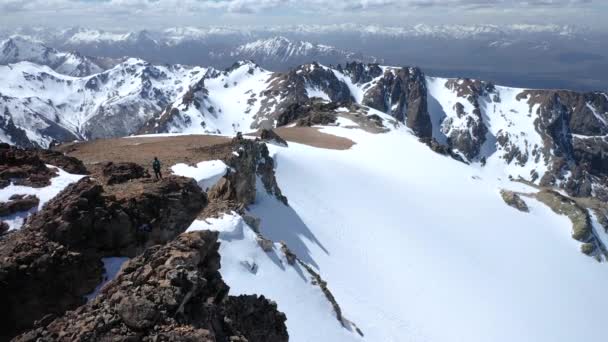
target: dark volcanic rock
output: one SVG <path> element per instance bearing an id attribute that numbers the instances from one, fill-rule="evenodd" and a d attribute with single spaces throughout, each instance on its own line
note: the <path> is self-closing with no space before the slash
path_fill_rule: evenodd
<path id="1" fill-rule="evenodd" d="M 15 184 L 34 187 L 42 187 L 50 185 L 50 179 L 56 175 L 56 171 L 48 168 L 42 160 L 38 156 L 35 150 L 25 150 L 14 147 L 7 144 L 0 143 L 0 188 L 8 186 L 12 180 Z"/>
<path id="2" fill-rule="evenodd" d="M 183 234 L 163 247 L 155 246 L 126 264 L 117 278 L 104 287 L 96 299 L 58 319 L 40 324 L 36 329 L 17 337 L 14 341 L 71 341 L 75 340 L 98 341 L 247 341 L 287 341 L 288 337 L 284 323 L 285 317 L 263 298 L 229 299 L 228 311 L 224 302 L 229 289 L 219 274 L 220 258 L 218 251 L 217 232 L 202 231 Z"/>
<path id="3" fill-rule="evenodd" d="M 41 319 L 46 315 L 58 315 L 69 309 L 73 309 L 85 303 L 84 295 L 92 291 L 99 282 L 103 271 L 99 258 L 73 251 L 57 243 L 49 241 L 42 234 L 38 233 L 20 231 L 4 236 L 0 244 L 0 307 L 2 307 L 3 318 L 0 322 L 0 340 L 6 340 L 18 333 L 31 327 L 34 321 Z"/>
<path id="4" fill-rule="evenodd" d="M 103 175 L 106 179 L 106 183 L 109 185 L 117 184 L 126 182 L 133 179 L 144 178 L 150 178 L 150 174 L 143 167 L 138 164 L 130 162 L 125 162 L 119 163 L 107 162 L 104 166 L 102 171 Z"/>
<path id="5" fill-rule="evenodd" d="M 0 202 L 0 216 L 6 216 L 14 214 L 22 211 L 26 211 L 38 206 L 40 200 L 34 195 L 14 195 L 9 198 L 9 202 Z"/>

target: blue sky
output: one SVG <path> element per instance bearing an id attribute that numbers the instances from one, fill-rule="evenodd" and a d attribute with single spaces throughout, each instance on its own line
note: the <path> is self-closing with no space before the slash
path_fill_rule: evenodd
<path id="1" fill-rule="evenodd" d="M 171 26 L 244 25 L 276 25 L 352 23 L 390 25 L 400 25 L 421 23 L 432 24 L 509 24 L 518 23 L 551 24 L 569 24 L 607 30 L 608 1 L 604 0 L 311 0 L 307 1 L 285 0 L 0 0 L 0 25 L 7 26 L 39 25 L 62 26 L 78 25 L 105 28 L 155 28 Z"/>

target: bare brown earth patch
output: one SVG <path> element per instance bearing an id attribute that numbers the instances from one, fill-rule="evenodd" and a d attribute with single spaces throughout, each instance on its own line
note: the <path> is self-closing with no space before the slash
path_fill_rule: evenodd
<path id="1" fill-rule="evenodd" d="M 340 137 L 322 132 L 316 127 L 280 127 L 273 129 L 277 134 L 289 142 L 293 142 L 307 145 L 320 148 L 339 150 L 346 150 L 351 148 L 356 143 L 351 140 L 346 138 Z M 251 136 L 259 136 L 260 132 L 259 131 L 254 133 L 250 133 Z"/>
<path id="2" fill-rule="evenodd" d="M 171 166 L 178 163 L 195 164 L 204 160 L 223 159 L 232 152 L 231 138 L 221 136 L 205 135 L 186 135 L 180 136 L 161 137 L 157 136 L 125 138 L 104 139 L 60 145 L 57 149 L 67 154 L 83 161 L 93 176 L 102 178 L 102 169 L 106 162 L 134 162 L 149 170 L 153 175 L 151 164 L 155 155 L 161 161 L 164 175 L 169 175 Z"/>

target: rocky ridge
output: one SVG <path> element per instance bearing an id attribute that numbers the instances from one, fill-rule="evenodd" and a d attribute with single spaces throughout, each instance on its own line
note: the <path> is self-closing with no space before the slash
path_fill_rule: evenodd
<path id="1" fill-rule="evenodd" d="M 151 281 L 145 292 L 136 292 L 146 298 L 157 293 L 158 302 L 153 317 L 164 317 L 150 333 L 171 339 L 228 341 L 231 336 L 251 341 L 286 341 L 285 316 L 276 310 L 276 305 L 262 297 L 253 296 L 237 297 L 224 300 L 228 289 L 219 276 L 219 256 L 217 252 L 217 233 L 182 234 L 195 218 L 208 206 L 207 196 L 192 179 L 170 176 L 159 182 L 153 182 L 140 173 L 137 165 L 104 165 L 105 177 L 121 181 L 105 185 L 89 177 L 69 186 L 40 211 L 29 218 L 22 229 L 0 238 L 0 291 L 13 294 L 3 300 L 3 306 L 12 318 L 0 327 L 3 340 L 36 326 L 16 340 L 56 339 L 65 340 L 110 334 L 114 336 L 143 336 L 141 330 L 149 326 L 140 312 L 149 306 L 130 307 L 132 300 L 124 300 L 125 309 L 108 306 L 105 313 L 94 307 L 89 316 L 95 324 L 102 322 L 121 329 L 109 329 L 105 326 L 94 332 L 83 315 L 94 301 L 84 306 L 84 296 L 92 292 L 102 275 L 101 257 L 120 256 L 136 257 L 137 266 L 148 269 L 168 254 L 176 254 L 168 259 L 183 261 L 184 244 L 195 249 L 187 259 L 195 269 L 170 278 L 174 299 L 161 295 L 161 280 Z M 257 176 L 267 190 L 286 202 L 274 178 L 274 163 L 263 143 L 240 138 L 232 142 L 239 156 L 232 154 L 228 161 L 235 171 L 225 178 L 228 183 L 228 199 L 237 207 L 243 207 L 254 200 Z M 103 289 L 120 287 L 121 293 L 135 290 L 132 279 L 122 282 L 120 277 Z M 107 318 L 118 313 L 123 325 Z M 79 314 L 62 316 L 65 311 L 77 309 Z M 163 305 L 175 306 L 167 317 Z M 152 255 L 166 243 L 165 251 Z M 208 262 L 202 262 L 206 255 L 211 255 Z M 171 263 L 167 268 L 173 270 L 175 265 Z"/>

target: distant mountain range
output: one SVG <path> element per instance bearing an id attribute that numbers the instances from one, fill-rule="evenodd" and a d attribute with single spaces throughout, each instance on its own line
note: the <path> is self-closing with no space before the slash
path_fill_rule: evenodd
<path id="1" fill-rule="evenodd" d="M 0 41 L 16 37 L 41 43 L 60 51 L 77 51 L 80 55 L 119 58 L 126 56 L 140 58 L 155 64 L 172 64 L 205 65 L 221 69 L 227 68 L 236 60 L 253 60 L 263 68 L 280 71 L 286 71 L 299 65 L 316 61 L 328 65 L 354 60 L 364 62 L 379 62 L 390 65 L 418 65 L 434 76 L 459 77 L 486 79 L 510 86 L 529 88 L 559 88 L 586 91 L 608 89 L 608 52 L 604 42 L 608 40 L 608 33 L 571 26 L 551 25 L 414 25 L 398 27 L 341 24 L 337 25 L 312 25 L 265 27 L 177 27 L 160 30 L 110 31 L 78 27 L 64 29 L 40 28 L 0 29 Z"/>

